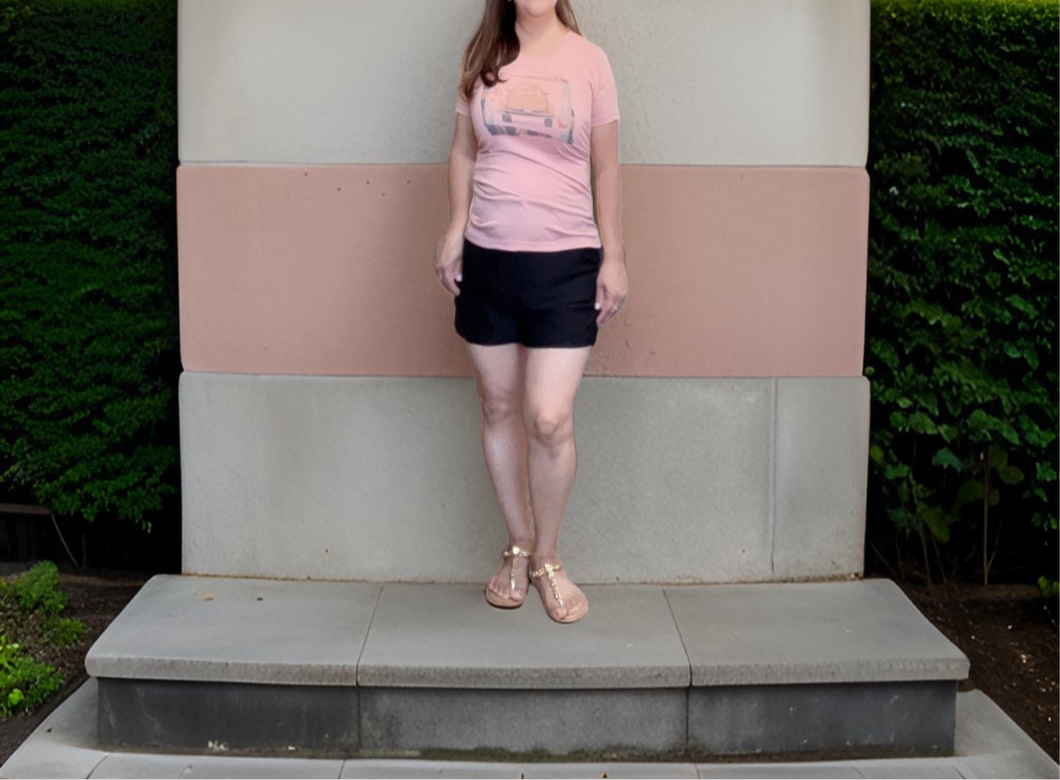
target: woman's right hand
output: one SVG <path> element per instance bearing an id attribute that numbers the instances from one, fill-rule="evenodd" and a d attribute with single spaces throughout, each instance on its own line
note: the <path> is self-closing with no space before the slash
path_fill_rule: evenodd
<path id="1" fill-rule="evenodd" d="M 437 245 L 433 263 L 435 272 L 441 284 L 455 296 L 461 294 L 457 282 L 462 281 L 463 249 L 463 228 L 455 229 L 449 228 L 442 236 Z"/>

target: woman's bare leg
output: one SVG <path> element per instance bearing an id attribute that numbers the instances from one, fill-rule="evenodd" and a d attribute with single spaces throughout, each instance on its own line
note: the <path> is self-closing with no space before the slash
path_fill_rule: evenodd
<path id="1" fill-rule="evenodd" d="M 489 346 L 468 343 L 469 353 L 475 373 L 476 387 L 481 409 L 481 440 L 488 473 L 497 496 L 508 532 L 509 542 L 532 551 L 535 534 L 528 504 L 526 451 L 527 447 L 522 415 L 526 348 L 517 343 Z M 515 570 L 516 590 L 510 590 L 511 563 L 503 558 L 487 586 L 497 594 L 518 601 L 526 597 L 528 583 L 528 558 L 519 556 Z"/>
<path id="2" fill-rule="evenodd" d="M 576 348 L 529 348 L 527 357 L 524 417 L 528 443 L 528 478 L 536 540 L 530 564 L 533 569 L 540 568 L 545 562 L 558 560 L 558 542 L 561 526 L 576 475 L 576 452 L 573 423 L 573 402 L 592 347 Z M 550 613 L 560 619 L 586 599 L 584 593 L 561 570 L 555 574 L 564 608 L 554 599 L 546 574 L 535 581 Z"/>

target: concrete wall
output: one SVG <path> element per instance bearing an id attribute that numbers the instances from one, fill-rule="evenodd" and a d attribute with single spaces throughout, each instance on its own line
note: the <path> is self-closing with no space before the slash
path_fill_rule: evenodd
<path id="1" fill-rule="evenodd" d="M 180 392 L 186 572 L 288 577 L 479 581 L 495 567 L 506 536 L 482 457 L 473 380 L 464 342 L 453 332 L 453 297 L 437 283 L 430 260 L 447 218 L 446 166 L 460 53 L 481 12 L 482 0 L 298 0 L 181 0 L 179 24 L 180 167 L 177 171 L 182 375 Z M 724 582 L 847 576 L 862 572 L 869 385 L 862 375 L 867 247 L 868 0 L 574 0 L 581 32 L 608 51 L 621 103 L 620 154 L 630 299 L 622 314 L 601 330 L 575 404 L 579 473 L 560 541 L 562 558 L 579 581 Z"/>

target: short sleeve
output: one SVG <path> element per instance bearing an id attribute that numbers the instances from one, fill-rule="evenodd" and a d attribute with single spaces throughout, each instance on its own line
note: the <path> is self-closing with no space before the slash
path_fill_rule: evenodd
<path id="1" fill-rule="evenodd" d="M 617 90 L 613 73 L 607 55 L 600 49 L 598 62 L 594 72 L 593 95 L 591 111 L 591 127 L 597 127 L 618 120 L 620 115 L 617 97 Z"/>
<path id="2" fill-rule="evenodd" d="M 457 90 L 456 108 L 455 109 L 456 113 L 462 114 L 466 116 L 470 116 L 470 105 L 468 100 L 464 96 L 458 85 Z"/>

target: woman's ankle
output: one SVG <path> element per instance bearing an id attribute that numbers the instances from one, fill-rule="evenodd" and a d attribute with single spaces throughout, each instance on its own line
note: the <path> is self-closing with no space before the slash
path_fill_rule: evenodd
<path id="1" fill-rule="evenodd" d="M 544 550 L 546 551 L 532 550 L 530 561 L 535 568 L 540 568 L 541 565 L 546 562 L 558 562 L 559 558 L 558 553 L 554 550 Z"/>

